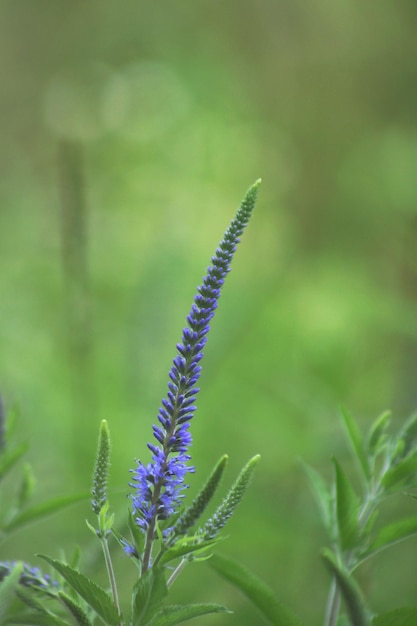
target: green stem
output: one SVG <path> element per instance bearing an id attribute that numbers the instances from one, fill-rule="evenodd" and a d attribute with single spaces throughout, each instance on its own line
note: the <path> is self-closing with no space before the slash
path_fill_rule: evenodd
<path id="1" fill-rule="evenodd" d="M 150 524 L 149 524 L 146 535 L 145 545 L 142 562 L 141 573 L 142 575 L 149 569 L 155 530 L 156 520 L 156 514 Z M 152 500 L 152 504 L 155 504 L 158 500 L 160 495 L 161 489 L 160 482 L 155 487 Z"/>
<path id="2" fill-rule="evenodd" d="M 336 626 L 339 611 L 340 603 L 340 594 L 335 578 L 333 578 L 330 588 L 328 597 L 325 617 L 324 626 Z"/>
<path id="3" fill-rule="evenodd" d="M 169 578 L 167 582 L 167 587 L 169 588 L 173 584 L 175 580 L 184 568 L 187 563 L 187 559 L 183 558 L 178 565 Z"/>
<path id="4" fill-rule="evenodd" d="M 121 612 L 116 582 L 115 576 L 110 553 L 108 546 L 107 538 L 101 538 L 101 542 L 103 550 L 107 571 L 111 587 L 113 598 L 119 615 L 121 618 Z M 121 619 L 118 626 L 124 626 Z"/>

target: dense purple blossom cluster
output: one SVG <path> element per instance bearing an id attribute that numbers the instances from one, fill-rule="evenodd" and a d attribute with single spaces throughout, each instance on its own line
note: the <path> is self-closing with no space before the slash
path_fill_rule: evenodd
<path id="1" fill-rule="evenodd" d="M 147 444 L 152 453 L 152 460 L 147 466 L 140 461 L 133 473 L 133 479 L 130 485 L 135 491 L 132 496 L 133 510 L 137 524 L 145 532 L 154 528 L 156 521 L 168 519 L 177 509 L 183 496 L 182 492 L 186 486 L 184 481 L 187 473 L 195 470 L 187 464 L 191 457 L 188 452 L 192 439 L 189 430 L 190 421 L 196 409 L 195 402 L 199 389 L 196 385 L 201 373 L 201 361 L 210 326 L 210 322 L 215 314 L 221 290 L 240 237 L 249 219 L 256 200 L 259 182 L 251 188 L 218 247 L 193 303 L 190 313 L 187 318 L 187 325 L 183 331 L 181 343 L 177 344 L 177 353 L 170 371 L 167 396 L 163 400 L 158 415 L 159 424 L 153 426 L 153 433 L 157 444 Z"/>

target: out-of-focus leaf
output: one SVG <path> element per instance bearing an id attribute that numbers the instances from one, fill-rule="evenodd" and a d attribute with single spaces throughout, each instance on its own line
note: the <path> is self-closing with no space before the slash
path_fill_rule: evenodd
<path id="1" fill-rule="evenodd" d="M 378 509 L 374 509 L 371 513 L 365 523 L 361 531 L 362 537 L 364 538 L 368 538 L 370 537 L 373 530 L 373 528 L 378 517 L 380 513 Z"/>
<path id="2" fill-rule="evenodd" d="M 157 613 L 151 621 L 149 626 L 174 626 L 189 620 L 207 614 L 231 612 L 224 607 L 220 605 L 212 603 L 203 603 L 201 604 L 177 605 L 167 606 Z"/>
<path id="3" fill-rule="evenodd" d="M 354 451 L 366 481 L 369 481 L 371 474 L 369 460 L 367 456 L 362 436 L 356 422 L 348 412 L 342 407 L 341 410 L 342 417 L 348 434 Z"/>
<path id="4" fill-rule="evenodd" d="M 104 621 L 112 626 L 119 624 L 120 618 L 116 607 L 112 599 L 105 590 L 79 572 L 75 570 L 65 563 L 52 559 L 45 555 L 37 555 L 52 566 L 87 603 Z"/>
<path id="5" fill-rule="evenodd" d="M 14 613 L 10 623 L 27 624 L 34 626 L 39 624 L 42 626 L 67 626 L 68 622 L 59 617 L 46 608 L 45 600 L 45 596 L 40 595 L 40 590 L 20 585 L 16 593 L 16 594 L 20 601 L 27 605 L 32 610 L 26 610 L 26 612 L 20 611 Z"/>
<path id="6" fill-rule="evenodd" d="M 388 525 L 381 529 L 366 551 L 363 556 L 366 557 L 373 553 L 386 548 L 395 543 L 403 540 L 417 533 L 417 517 L 410 517 Z"/>
<path id="7" fill-rule="evenodd" d="M 32 468 L 29 464 L 25 464 L 23 468 L 23 475 L 21 481 L 20 488 L 18 493 L 17 506 L 20 512 L 27 504 L 33 492 L 34 487 L 36 482 L 34 477 Z"/>
<path id="8" fill-rule="evenodd" d="M 274 626 L 301 626 L 300 620 L 286 607 L 277 599 L 273 591 L 259 578 L 235 561 L 229 558 L 215 554 L 208 562 L 213 569 L 233 584 L 257 607 L 267 621 Z"/>
<path id="9" fill-rule="evenodd" d="M 337 460 L 334 457 L 333 462 L 335 467 L 336 477 L 336 505 L 338 526 L 341 546 L 343 550 L 348 550 L 358 545 L 360 537 L 360 531 L 358 519 L 360 506 L 358 498 L 350 482 Z"/>
<path id="10" fill-rule="evenodd" d="M 404 446 L 402 452 L 404 457 L 408 456 L 415 449 L 417 440 L 417 413 L 409 419 L 400 433 L 399 438 L 404 442 Z"/>
<path id="11" fill-rule="evenodd" d="M 18 586 L 23 569 L 23 563 L 19 561 L 12 570 L 2 581 L 0 587 L 0 626 L 5 626 L 9 623 L 8 616 L 9 609 L 15 597 L 15 593 Z"/>
<path id="12" fill-rule="evenodd" d="M 92 494 L 86 493 L 70 495 L 52 499 L 38 505 L 26 509 L 12 518 L 3 528 L 4 531 L 8 533 L 15 531 L 28 524 L 44 518 L 52 514 L 60 511 L 68 506 L 90 498 Z"/>
<path id="13" fill-rule="evenodd" d="M 0 480 L 4 478 L 13 468 L 24 455 L 27 451 L 29 447 L 28 443 L 24 443 L 11 450 L 6 449 L 6 450 L 0 459 Z"/>
<path id="14" fill-rule="evenodd" d="M 389 612 L 375 616 L 372 622 L 372 626 L 416 626 L 417 622 L 417 608 L 413 607 L 409 608 L 405 607 L 403 608 L 399 608 Z"/>
<path id="15" fill-rule="evenodd" d="M 157 567 L 148 570 L 137 582 L 134 588 L 132 600 L 132 622 L 133 626 L 144 626 L 148 624 L 156 613 L 161 607 L 161 605 L 167 594 L 167 587 L 163 571 Z"/>
<path id="16" fill-rule="evenodd" d="M 379 416 L 372 424 L 369 432 L 368 441 L 368 450 L 370 455 L 373 456 L 376 454 L 381 447 L 386 437 L 385 432 L 390 420 L 391 414 L 388 410 Z"/>
<path id="17" fill-rule="evenodd" d="M 328 532 L 331 532 L 332 528 L 332 497 L 328 488 L 320 474 L 313 468 L 303 462 L 303 466 L 306 472 L 310 482 L 312 490 L 319 508 L 324 525 Z"/>
<path id="18" fill-rule="evenodd" d="M 49 612 L 43 612 L 43 613 L 31 611 L 29 612 L 24 612 L 14 613 L 10 618 L 8 622 L 9 625 L 14 624 L 18 625 L 35 626 L 68 626 L 68 622 L 61 619 Z"/>
<path id="19" fill-rule="evenodd" d="M 417 473 L 417 453 L 410 455 L 399 462 L 385 473 L 381 481 L 383 486 L 388 490 L 394 487 L 398 488 L 406 485 L 413 479 L 414 479 Z"/>
<path id="20" fill-rule="evenodd" d="M 360 590 L 352 576 L 351 576 L 338 565 L 335 555 L 330 550 L 326 549 L 322 553 L 323 560 L 327 568 L 333 575 L 339 588 L 346 605 L 347 612 L 352 626 L 368 626 L 369 622 L 367 614 Z"/>

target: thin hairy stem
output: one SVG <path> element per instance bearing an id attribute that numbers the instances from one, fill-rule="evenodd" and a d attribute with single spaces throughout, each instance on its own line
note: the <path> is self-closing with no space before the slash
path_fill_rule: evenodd
<path id="1" fill-rule="evenodd" d="M 115 576 L 110 553 L 108 546 L 107 538 L 101 538 L 101 542 L 108 575 L 113 597 L 119 616 L 121 616 L 121 612 L 118 594 Z M 123 622 L 121 619 L 118 626 L 123 626 Z"/>
<path id="2" fill-rule="evenodd" d="M 183 558 L 173 572 L 169 578 L 167 582 L 167 587 L 169 588 L 174 582 L 177 577 L 181 572 L 184 568 L 187 563 L 187 559 Z"/>
<path id="3" fill-rule="evenodd" d="M 327 602 L 324 626 L 336 626 L 337 621 L 339 612 L 340 602 L 340 593 L 335 579 L 333 578 L 330 588 Z"/>

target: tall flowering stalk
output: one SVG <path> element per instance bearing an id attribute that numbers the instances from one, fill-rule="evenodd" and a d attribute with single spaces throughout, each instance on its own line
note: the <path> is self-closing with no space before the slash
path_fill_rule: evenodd
<path id="1" fill-rule="evenodd" d="M 133 479 L 130 485 L 135 490 L 132 496 L 132 507 L 136 523 L 146 536 L 142 564 L 142 573 L 149 569 L 153 542 L 158 522 L 167 519 L 177 511 L 183 497 L 182 492 L 186 486 L 184 481 L 188 472 L 194 472 L 194 467 L 187 464 L 191 457 L 188 452 L 192 439 L 189 429 L 190 422 L 196 409 L 195 402 L 199 390 L 197 384 L 201 371 L 200 364 L 210 328 L 210 321 L 214 317 L 223 284 L 230 269 L 232 259 L 241 236 L 249 220 L 256 202 L 260 181 L 250 187 L 242 203 L 212 258 L 212 263 L 198 289 L 182 335 L 181 342 L 177 344 L 177 353 L 169 374 L 168 390 L 158 414 L 159 425 L 153 425 L 153 432 L 156 443 L 149 443 L 148 447 L 152 453 L 152 461 L 146 465 L 140 460 L 133 472 Z"/>
<path id="2" fill-rule="evenodd" d="M 96 524 L 86 524 L 101 544 L 111 593 L 78 570 L 80 554 L 75 553 L 71 564 L 43 555 L 37 555 L 59 574 L 59 586 L 47 575 L 23 563 L 0 562 L 0 624 L 51 624 L 93 626 L 97 618 L 107 626 L 165 626 L 182 623 L 203 615 L 229 612 L 225 606 L 211 602 L 180 604 L 166 604 L 169 589 L 188 562 L 204 559 L 221 539 L 221 532 L 243 498 L 260 455 L 249 460 L 209 520 L 204 523 L 203 516 L 221 481 L 228 459 L 227 454 L 221 457 L 198 493 L 187 507 L 181 507 L 187 474 L 195 470 L 189 463 L 191 438 L 189 427 L 194 413 L 204 347 L 222 288 L 238 243 L 255 205 L 260 181 L 257 181 L 249 190 L 217 249 L 192 305 L 169 375 L 168 391 L 159 410 L 157 425 L 153 426 L 155 442 L 147 444 L 152 453 L 152 460 L 147 466 L 139 460 L 130 484 L 134 491 L 127 521 L 130 540 L 121 535 L 115 527 L 115 515 L 111 512 L 108 494 L 111 444 L 110 431 L 106 421 L 101 422 L 91 493 L 91 508 L 96 517 Z M 80 499 L 78 496 L 54 500 L 41 507 L 26 507 L 31 485 L 31 474 L 26 470 L 12 516 L 2 516 L 6 522 L 0 529 L 3 533 Z M 117 579 L 108 542 L 113 536 L 140 569 L 131 591 L 130 609 L 119 600 Z M 12 450 L 9 456 L 6 447 L 5 416 L 0 397 L 0 480 L 25 451 L 25 447 Z"/>

